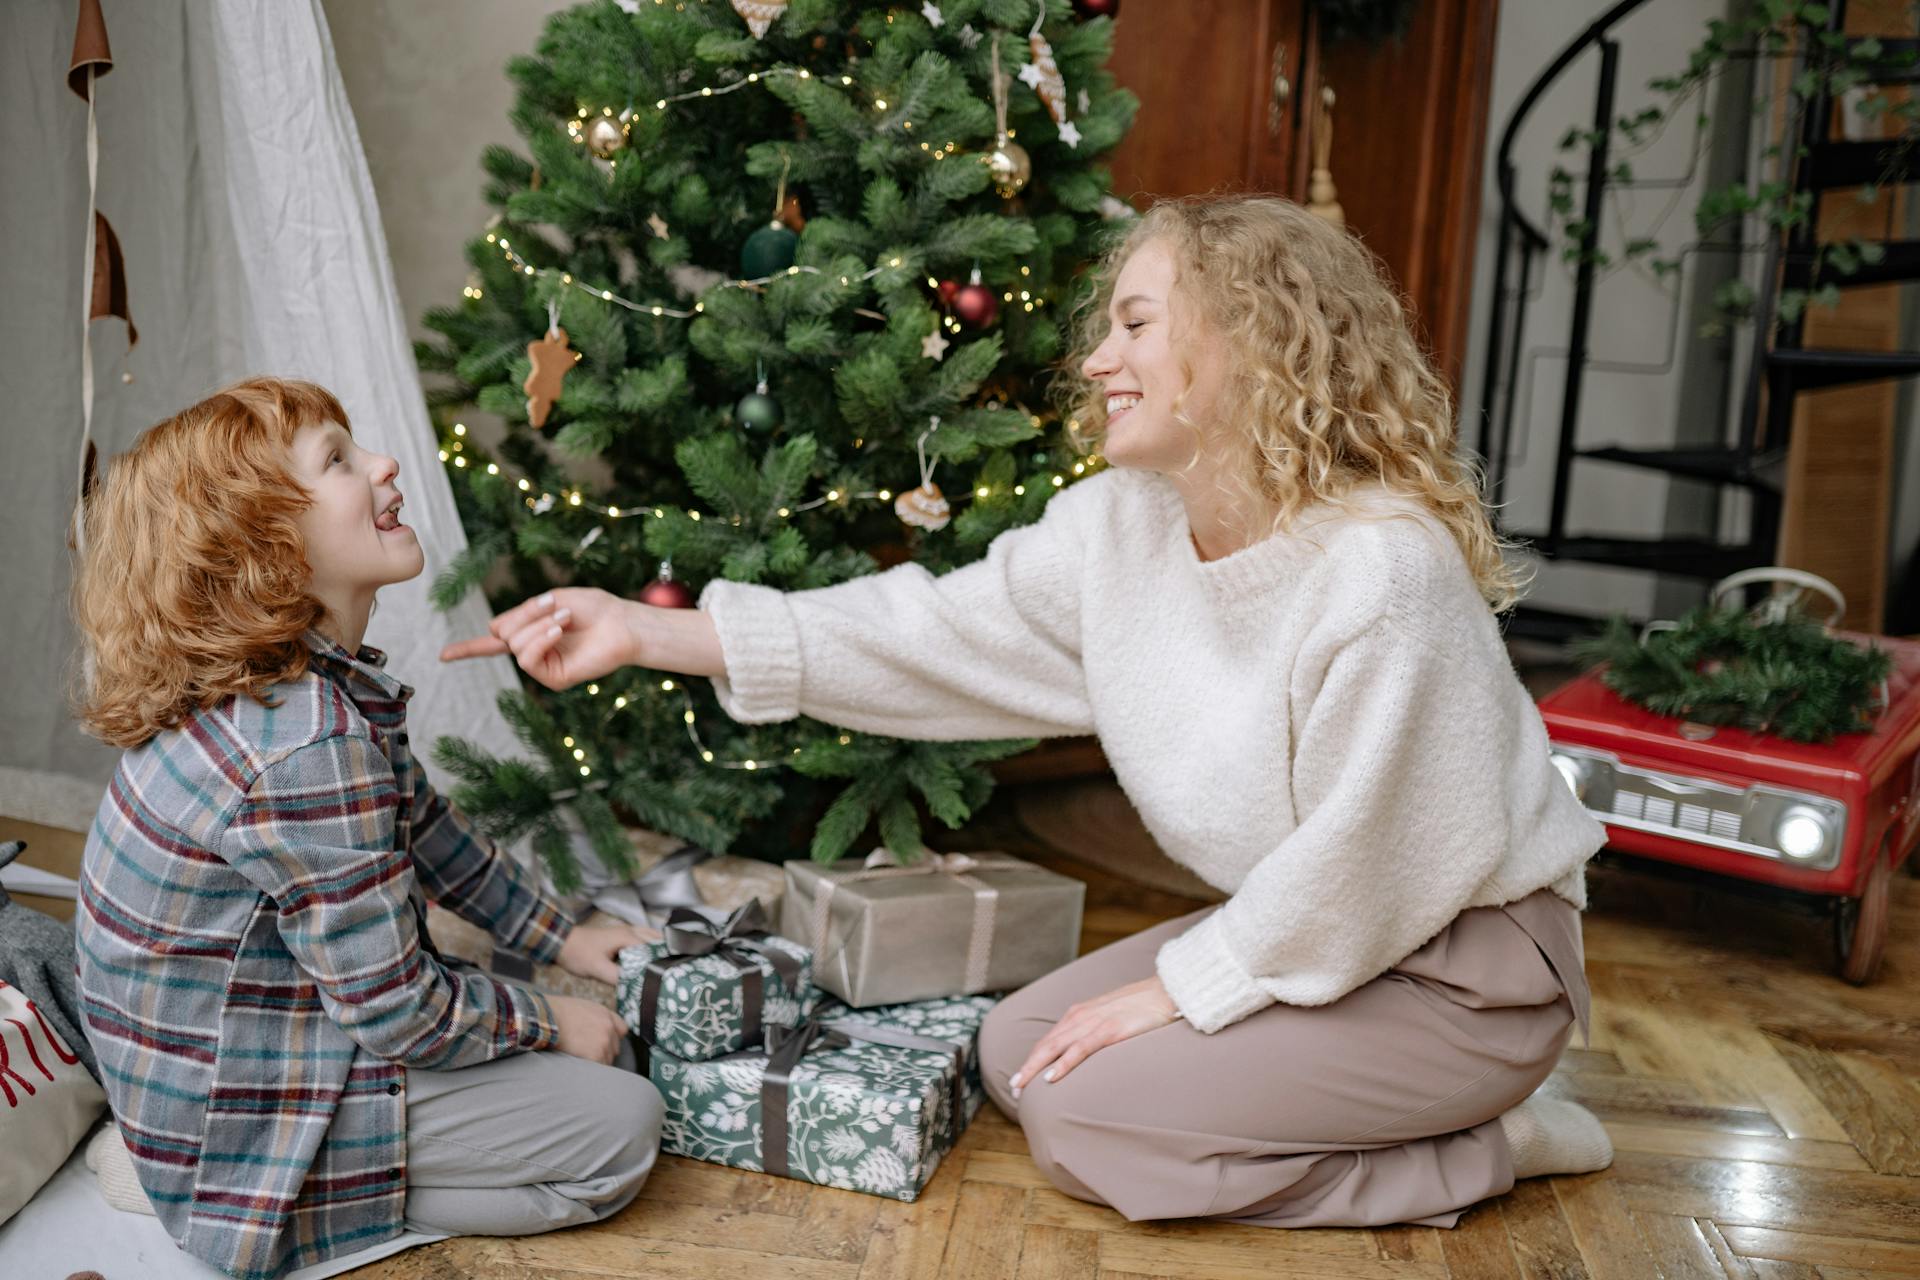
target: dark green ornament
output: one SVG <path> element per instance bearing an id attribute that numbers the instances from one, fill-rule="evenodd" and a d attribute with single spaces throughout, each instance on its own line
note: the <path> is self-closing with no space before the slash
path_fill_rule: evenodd
<path id="1" fill-rule="evenodd" d="M 798 239 L 797 234 L 781 223 L 774 222 L 755 231 L 746 240 L 741 253 L 742 274 L 745 279 L 756 279 L 771 276 L 784 271 L 793 265 Z"/>
<path id="2" fill-rule="evenodd" d="M 767 385 L 763 381 L 754 392 L 750 392 L 736 404 L 735 417 L 742 427 L 748 430 L 765 433 L 774 431 L 783 422 L 783 411 L 779 402 L 767 393 Z"/>

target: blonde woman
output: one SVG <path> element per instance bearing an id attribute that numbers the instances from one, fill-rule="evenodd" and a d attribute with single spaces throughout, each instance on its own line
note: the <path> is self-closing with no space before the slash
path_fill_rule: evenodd
<path id="1" fill-rule="evenodd" d="M 715 582 L 696 611 L 658 610 L 588 590 L 564 589 L 517 606 L 445 657 L 509 651 L 535 679 L 559 689 L 629 663 L 711 677 L 727 712 L 748 724 L 806 715 L 880 735 L 950 739 L 1097 733 L 1125 790 L 1164 850 L 1228 896 L 1225 903 L 1104 948 L 1009 996 L 986 1022 L 980 1048 L 988 1092 L 1024 1128 L 1037 1163 L 1061 1190 L 1138 1219 L 1211 1216 L 1271 1226 L 1452 1225 L 1463 1209 L 1527 1176 L 1597 1170 L 1612 1159 L 1605 1131 L 1579 1106 L 1533 1095 L 1588 1012 L 1579 925 L 1584 866 L 1603 836 L 1549 764 L 1544 727 L 1506 658 L 1494 614 L 1517 590 L 1457 445 L 1452 408 L 1375 261 L 1355 239 L 1277 198 L 1230 198 L 1159 203 L 1112 254 L 1074 366 L 1075 408 L 1112 467 L 1060 494 L 1037 524 L 1001 535 L 982 561 L 937 579 L 913 564 L 809 593 Z"/>

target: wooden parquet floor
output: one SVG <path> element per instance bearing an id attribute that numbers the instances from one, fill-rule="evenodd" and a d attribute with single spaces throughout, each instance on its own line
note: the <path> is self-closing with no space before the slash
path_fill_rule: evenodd
<path id="1" fill-rule="evenodd" d="M 1587 1106 L 1605 1121 L 1618 1152 L 1613 1167 L 1597 1175 L 1531 1180 L 1469 1212 L 1456 1229 L 1278 1231 L 1194 1220 L 1136 1224 L 1053 1191 L 1027 1156 L 1022 1133 L 988 1104 L 919 1200 L 910 1205 L 664 1156 L 639 1201 L 606 1223 L 536 1238 L 451 1240 L 351 1273 L 356 1280 L 604 1280 L 607 1276 L 747 1280 L 1286 1280 L 1341 1277 L 1350 1280 L 1877 1280 L 1920 1275 L 1920 879 L 1898 879 L 1893 938 L 1879 983 L 1856 990 L 1830 974 L 1827 922 L 1727 892 L 1684 887 L 1642 871 L 1610 865 L 1593 869 L 1586 935 L 1595 1014 L 1592 1046 L 1569 1049 L 1548 1087 Z M 1090 881 L 1084 950 L 1194 908 L 1192 901 L 1138 887 L 1052 851 L 1017 849 Z"/>
<path id="2" fill-rule="evenodd" d="M 1593 1176 L 1531 1180 L 1467 1213 L 1457 1229 L 1275 1231 L 1191 1220 L 1139 1225 L 1051 1190 L 1027 1156 L 1022 1134 L 988 1104 L 919 1200 L 910 1205 L 664 1156 L 638 1202 L 604 1224 L 523 1239 L 470 1238 L 439 1243 L 351 1272 L 355 1280 L 681 1280 L 1039 1280 L 1043 1278 L 1225 1280 L 1316 1277 L 1523 1280 L 1862 1280 L 1920 1276 L 1920 879 L 1897 878 L 1892 940 L 1879 982 L 1857 990 L 1831 976 L 1827 923 L 1727 891 L 1692 889 L 1626 866 L 1594 868 L 1586 935 L 1595 1020 L 1592 1046 L 1570 1049 L 1547 1087 L 1588 1106 L 1605 1121 L 1618 1152 L 1613 1167 Z M 1190 900 L 1145 889 L 995 830 L 990 841 L 1088 879 L 1085 949 L 1193 908 Z"/>

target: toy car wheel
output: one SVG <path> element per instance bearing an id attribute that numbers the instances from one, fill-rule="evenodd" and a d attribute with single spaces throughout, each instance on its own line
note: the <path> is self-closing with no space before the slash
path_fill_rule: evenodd
<path id="1" fill-rule="evenodd" d="M 1835 940 L 1839 971 L 1846 981 L 1859 987 L 1872 982 L 1880 966 L 1888 929 L 1892 872 L 1889 849 L 1884 843 L 1878 851 L 1860 898 L 1842 900 L 1835 921 Z"/>

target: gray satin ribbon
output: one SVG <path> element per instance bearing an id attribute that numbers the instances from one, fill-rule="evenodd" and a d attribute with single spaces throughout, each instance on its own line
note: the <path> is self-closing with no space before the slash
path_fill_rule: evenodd
<path id="1" fill-rule="evenodd" d="M 701 907 L 706 905 L 704 896 L 691 874 L 693 867 L 716 856 L 711 851 L 693 844 L 685 844 L 666 857 L 633 882 L 643 907 L 649 913 L 685 907 Z M 520 981 L 532 981 L 535 966 L 527 956 L 495 946 L 489 968 L 497 976 Z"/>
<path id="2" fill-rule="evenodd" d="M 809 1018 L 793 1029 L 775 1026 L 767 1029 L 767 1063 L 761 1086 L 762 1131 L 760 1156 L 764 1171 L 775 1176 L 790 1177 L 788 1112 L 791 1075 L 808 1053 L 822 1049 L 846 1048 L 855 1041 L 944 1054 L 951 1059 L 951 1122 L 958 1127 L 964 1114 L 967 1045 L 850 1021 Z"/>
<path id="3" fill-rule="evenodd" d="M 669 969 L 705 956 L 714 955 L 731 963 L 741 976 L 743 997 L 743 1049 L 762 1044 L 765 977 L 755 958 L 763 959 L 799 996 L 800 964 L 791 954 L 765 946 L 770 934 L 763 907 L 757 898 L 749 900 L 718 925 L 690 906 L 672 910 L 662 934 L 668 953 L 648 962 L 643 971 L 640 1010 L 640 1036 L 649 1042 L 653 1039 L 662 980 Z"/>
<path id="4" fill-rule="evenodd" d="M 664 858 L 634 882 L 643 904 L 650 912 L 654 910 L 669 911 L 676 908 L 706 906 L 706 901 L 692 874 L 693 867 L 713 858 L 714 852 L 696 845 L 686 844 Z"/>

